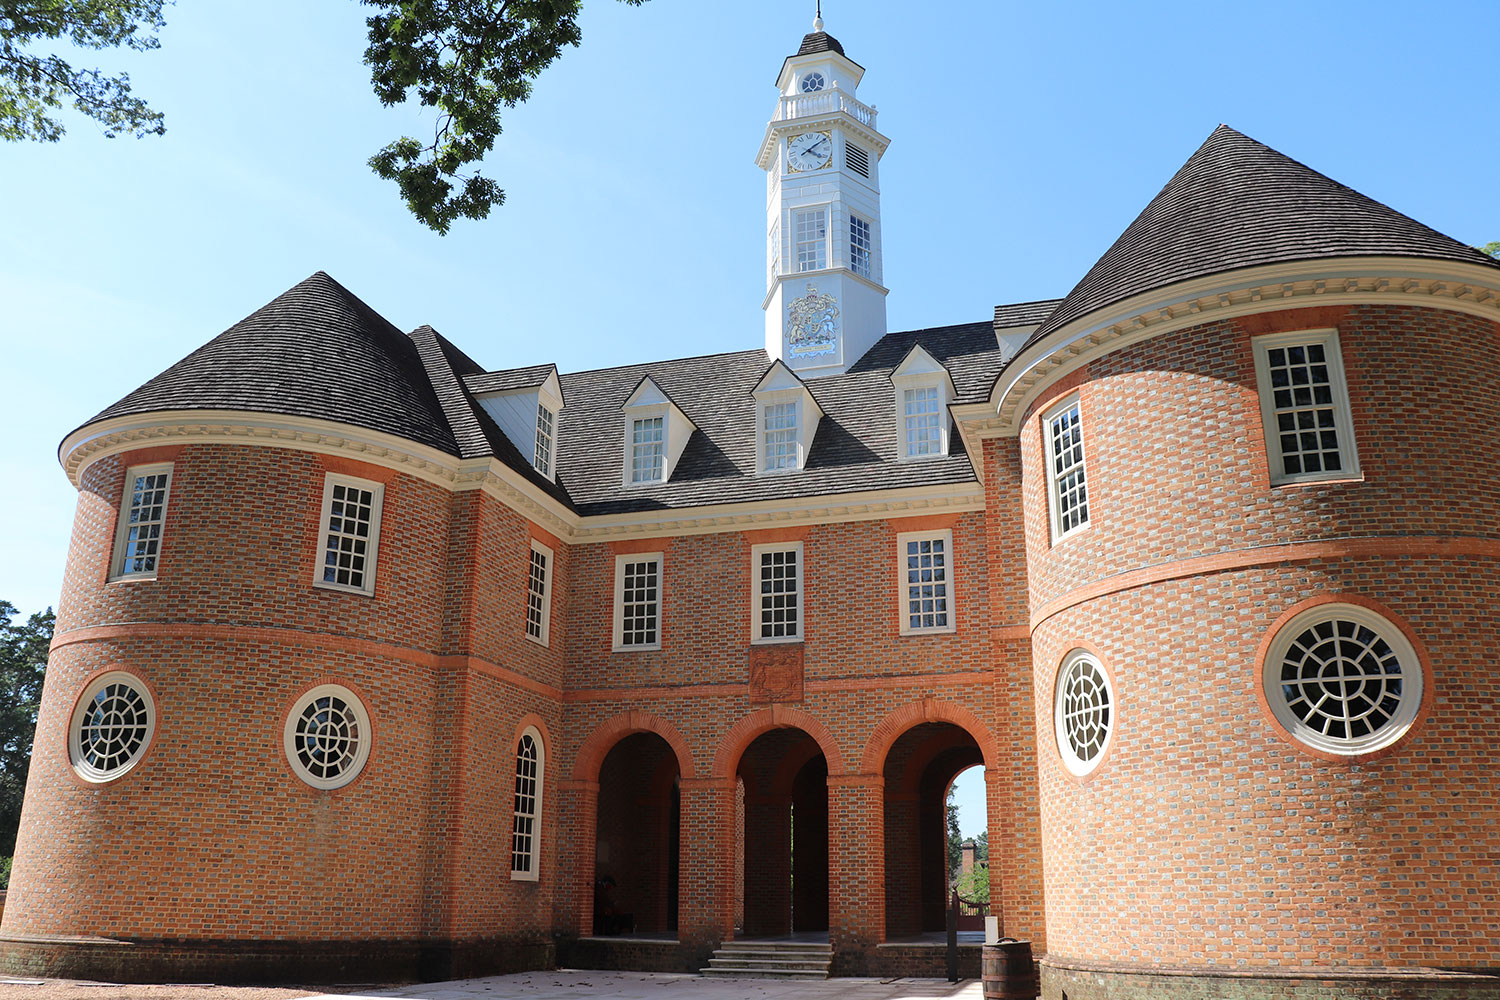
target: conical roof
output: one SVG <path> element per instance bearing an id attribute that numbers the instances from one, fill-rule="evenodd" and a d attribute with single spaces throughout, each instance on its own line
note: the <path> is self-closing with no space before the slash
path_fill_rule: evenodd
<path id="1" fill-rule="evenodd" d="M 1257 265 L 1334 257 L 1403 256 L 1497 265 L 1492 259 L 1226 126 L 1220 125 L 1074 288 L 1031 338 L 1032 343 L 1076 318 L 1134 295 L 1181 281 Z"/>
<path id="2" fill-rule="evenodd" d="M 241 410 L 324 419 L 394 435 L 456 455 L 460 453 L 412 340 L 321 270 L 281 295 L 88 421 L 92 423 L 115 417 L 161 411 L 203 409 Z"/>

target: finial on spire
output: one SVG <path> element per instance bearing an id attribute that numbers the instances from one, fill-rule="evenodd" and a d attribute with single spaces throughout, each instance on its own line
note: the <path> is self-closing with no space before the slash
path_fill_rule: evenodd
<path id="1" fill-rule="evenodd" d="M 824 25 L 821 13 L 821 0 L 816 0 L 816 11 L 813 26 L 815 32 L 822 32 Z"/>

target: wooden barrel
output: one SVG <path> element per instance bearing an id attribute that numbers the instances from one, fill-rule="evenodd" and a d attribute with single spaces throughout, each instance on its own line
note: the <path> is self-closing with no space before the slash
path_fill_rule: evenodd
<path id="1" fill-rule="evenodd" d="M 988 1000 L 1034 1000 L 1040 995 L 1039 978 L 1030 942 L 1002 939 L 998 944 L 983 944 L 981 955 L 983 996 Z"/>

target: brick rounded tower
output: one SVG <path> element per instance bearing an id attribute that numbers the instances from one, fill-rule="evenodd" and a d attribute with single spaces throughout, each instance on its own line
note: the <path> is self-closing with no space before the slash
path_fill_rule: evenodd
<path id="1" fill-rule="evenodd" d="M 523 521 L 472 492 L 455 494 L 442 471 L 462 453 L 425 370 L 450 348 L 428 330 L 408 338 L 321 272 L 303 282 L 69 435 L 60 456 L 80 495 L 4 925 L 8 967 L 46 974 L 114 980 L 402 976 L 450 967 L 455 952 L 485 950 L 489 967 L 546 964 L 551 886 L 510 879 L 510 851 L 477 857 L 472 826 L 511 826 L 509 788 L 459 815 L 441 807 L 463 793 L 469 767 L 510 778 L 514 731 L 547 700 L 498 679 L 462 675 L 447 645 L 457 634 L 449 594 L 479 553 L 451 557 L 445 539 L 488 517 L 502 517 L 492 545 L 520 550 L 529 544 Z M 516 673 L 546 676 L 549 650 L 522 642 L 502 651 Z M 500 580 L 494 592 L 519 599 L 521 581 Z M 466 924 L 453 918 L 452 900 L 466 894 Z M 458 858 L 471 884 L 453 887 Z M 477 743 L 463 743 L 471 717 Z"/>
<path id="2" fill-rule="evenodd" d="M 1492 469 L 1500 444 L 1500 269 L 1481 255 L 1221 126 L 1034 334 L 999 379 L 991 401 L 1019 453 L 1026 533 L 1047 913 L 1046 997 L 1495 996 L 1494 955 L 1500 946 L 1500 799 L 1491 741 L 1500 680 L 1481 654 L 1500 637 L 1492 607 L 1500 590 L 1500 493 Z"/>

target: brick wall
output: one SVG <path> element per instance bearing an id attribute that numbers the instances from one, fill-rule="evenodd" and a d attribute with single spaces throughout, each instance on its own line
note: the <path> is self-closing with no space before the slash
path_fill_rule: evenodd
<path id="1" fill-rule="evenodd" d="M 1495 640 L 1497 489 L 1490 467 L 1500 441 L 1500 377 L 1493 325 L 1449 313 L 1362 306 L 1330 310 L 1298 310 L 1200 326 L 1124 348 L 1092 364 L 1036 403 L 1021 436 L 1035 670 L 1034 693 L 1047 902 L 1047 951 L 1060 960 L 1142 967 L 1466 967 L 1490 965 L 1500 944 L 1499 837 L 1489 741 L 1500 685 L 1473 657 Z M 1429 655 L 1429 712 L 1392 752 L 1337 762 L 1312 755 L 1272 726 L 1258 700 L 1260 647 L 1272 625 L 1293 605 L 1332 596 L 1381 608 Z M 1270 488 L 1250 341 L 1255 334 L 1332 326 L 1339 328 L 1363 480 Z M 1051 720 L 1056 672 L 1066 652 L 1082 644 L 1096 651 L 1114 680 L 1117 705 L 1113 746 L 1097 771 L 1081 781 L 1063 771 Z M 1091 525 L 1055 546 L 1050 542 L 1038 412 L 1075 388 L 1081 398 Z M 1050 996 L 1104 996 L 1084 979 L 1054 976 Z"/>

